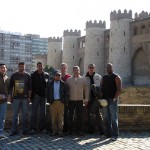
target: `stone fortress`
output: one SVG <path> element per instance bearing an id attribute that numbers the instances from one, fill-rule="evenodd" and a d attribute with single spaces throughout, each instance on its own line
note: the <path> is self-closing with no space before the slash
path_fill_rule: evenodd
<path id="1" fill-rule="evenodd" d="M 106 74 L 106 66 L 108 62 L 112 63 L 114 67 L 114 72 L 120 75 L 122 79 L 124 84 L 135 85 L 150 85 L 150 13 L 145 12 L 143 11 L 139 14 L 135 13 L 134 18 L 132 18 L 132 11 L 124 10 L 124 13 L 119 10 L 110 13 L 110 29 L 106 29 L 106 21 L 96 21 L 86 21 L 86 36 L 81 36 L 81 30 L 64 30 L 63 34 L 63 38 L 50 37 L 48 41 L 48 47 L 47 64 L 55 68 L 59 69 L 60 64 L 63 62 L 67 63 L 69 67 L 68 72 L 72 73 L 72 69 L 74 65 L 78 65 L 81 69 L 81 75 L 86 74 L 88 64 L 93 63 L 96 65 L 96 72 L 102 75 Z"/>

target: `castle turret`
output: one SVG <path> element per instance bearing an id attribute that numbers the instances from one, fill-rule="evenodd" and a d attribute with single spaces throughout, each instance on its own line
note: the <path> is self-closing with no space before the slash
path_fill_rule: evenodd
<path id="1" fill-rule="evenodd" d="M 62 60 L 64 61 L 61 61 L 68 64 L 68 72 L 72 74 L 72 70 L 73 66 L 78 65 L 78 57 L 77 53 L 78 55 L 77 48 L 78 50 L 77 38 L 81 36 L 81 31 L 79 30 L 80 31 L 74 30 L 76 31 L 70 30 L 71 31 L 65 30 L 63 34 L 63 58 Z"/>
<path id="2" fill-rule="evenodd" d="M 150 13 L 143 11 L 142 12 L 138 14 L 139 13 L 135 13 L 135 20 L 140 19 L 141 19 L 145 18 L 150 17 Z"/>
<path id="3" fill-rule="evenodd" d="M 87 72 L 88 64 L 92 63 L 96 65 L 96 72 L 102 75 L 104 74 L 104 33 L 106 26 L 106 25 L 105 21 L 101 22 L 103 21 L 96 22 L 98 21 L 91 22 L 93 21 L 88 21 L 90 22 L 86 22 L 86 33 L 85 48 L 84 69 L 84 73 L 86 73 Z"/>
<path id="4" fill-rule="evenodd" d="M 124 83 L 128 83 L 130 82 L 131 74 L 131 67 L 130 69 L 131 64 L 130 47 L 130 23 L 132 20 L 132 11 L 127 12 L 127 10 L 124 10 L 124 11 L 122 14 L 120 10 L 117 12 L 115 11 L 111 12 L 110 17 L 111 24 L 110 25 L 110 39 L 109 58 L 109 62 L 113 64 L 114 68 L 114 72 L 118 73 L 121 77 Z"/>
<path id="5" fill-rule="evenodd" d="M 48 50 L 47 61 L 47 65 L 48 65 L 57 69 L 59 69 L 59 67 L 62 61 L 62 38 L 56 37 L 58 38 L 53 37 L 53 38 L 51 37 L 49 38 L 48 39 Z"/>

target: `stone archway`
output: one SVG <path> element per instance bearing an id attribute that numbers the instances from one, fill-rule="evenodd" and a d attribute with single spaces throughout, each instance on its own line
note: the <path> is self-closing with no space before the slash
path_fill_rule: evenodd
<path id="1" fill-rule="evenodd" d="M 132 60 L 132 80 L 134 85 L 145 85 L 149 84 L 150 80 L 150 65 L 148 56 L 150 56 L 141 48 L 139 48 L 135 53 Z"/>

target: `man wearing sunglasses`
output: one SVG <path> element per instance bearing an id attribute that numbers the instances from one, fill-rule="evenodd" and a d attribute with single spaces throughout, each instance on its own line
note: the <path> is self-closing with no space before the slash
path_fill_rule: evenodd
<path id="1" fill-rule="evenodd" d="M 95 64 L 89 64 L 88 66 L 88 70 L 85 76 L 87 79 L 89 86 L 89 88 L 92 90 L 89 90 L 89 101 L 87 107 L 88 123 L 88 130 L 87 132 L 91 134 L 95 132 L 95 127 L 94 118 L 93 114 L 94 115 L 96 116 L 96 120 L 100 134 L 101 135 L 105 134 L 104 133 L 103 125 L 102 120 L 102 116 L 101 118 L 99 103 L 92 89 L 91 88 L 91 87 L 94 83 L 96 86 L 100 86 L 101 76 L 95 72 Z"/>

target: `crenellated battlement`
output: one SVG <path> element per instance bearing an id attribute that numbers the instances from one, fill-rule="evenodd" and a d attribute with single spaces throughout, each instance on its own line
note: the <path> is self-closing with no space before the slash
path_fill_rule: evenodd
<path id="1" fill-rule="evenodd" d="M 138 14 L 139 13 L 135 13 L 134 19 L 135 18 L 136 19 L 140 19 L 150 17 L 150 13 L 143 11 L 142 12 Z"/>
<path id="2" fill-rule="evenodd" d="M 49 37 L 48 40 L 48 42 L 62 42 L 62 38 L 60 37 L 55 38 L 57 37 Z"/>
<path id="3" fill-rule="evenodd" d="M 118 12 L 114 11 L 110 13 L 110 20 L 117 20 L 125 18 L 130 19 L 132 19 L 132 12 L 130 9 L 128 13 L 127 11 L 126 8 L 122 14 L 121 10 L 118 10 Z"/>
<path id="4" fill-rule="evenodd" d="M 98 23 L 95 19 L 93 23 L 90 19 L 90 21 L 87 21 L 86 24 L 86 29 L 89 28 L 97 27 L 104 28 L 105 30 L 106 26 L 106 22 L 104 20 L 102 23 L 101 19 Z"/>
<path id="5" fill-rule="evenodd" d="M 73 32 L 72 28 L 69 32 L 69 30 L 64 30 L 63 35 L 64 36 L 81 36 L 81 32 L 82 31 L 78 30 L 79 31 L 75 30 Z"/>

